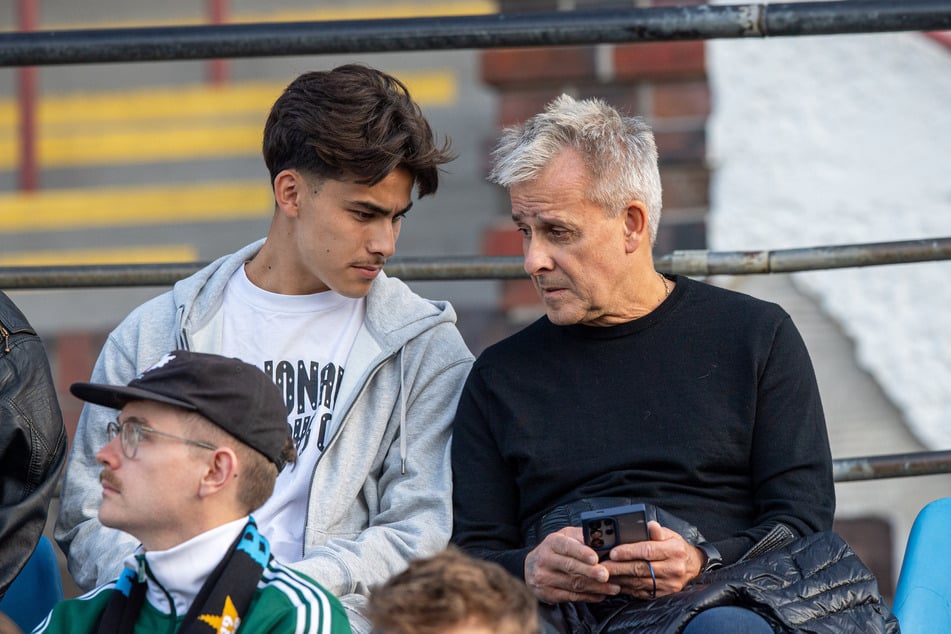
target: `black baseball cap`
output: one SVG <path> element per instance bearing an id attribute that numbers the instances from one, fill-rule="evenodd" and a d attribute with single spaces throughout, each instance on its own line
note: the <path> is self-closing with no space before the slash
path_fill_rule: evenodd
<path id="1" fill-rule="evenodd" d="M 70 393 L 85 401 L 119 410 L 131 401 L 155 401 L 197 412 L 244 443 L 263 454 L 281 470 L 286 463 L 281 454 L 290 436 L 286 406 L 280 390 L 262 370 L 238 359 L 211 354 L 177 350 L 165 355 L 155 364 L 124 386 L 79 382 L 70 385 Z"/>

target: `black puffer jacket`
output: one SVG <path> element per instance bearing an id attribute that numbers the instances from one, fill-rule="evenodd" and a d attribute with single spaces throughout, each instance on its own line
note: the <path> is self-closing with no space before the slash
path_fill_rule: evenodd
<path id="1" fill-rule="evenodd" d="M 797 539 L 787 526 L 779 525 L 737 563 L 703 574 L 679 592 L 650 601 L 619 597 L 596 604 L 566 603 L 542 608 L 549 623 L 544 631 L 577 634 L 627 634 L 631 633 L 678 634 L 700 611 L 719 606 L 737 606 L 752 610 L 764 617 L 777 633 L 814 634 L 841 634 L 849 631 L 867 634 L 899 634 L 899 623 L 880 595 L 876 578 L 843 539 L 834 532 L 821 532 Z M 577 515 L 580 511 L 617 504 L 619 499 L 597 498 L 580 501 L 554 509 L 540 520 L 528 536 L 530 545 L 565 525 L 578 525 Z M 648 507 L 648 516 L 682 535 L 688 542 L 695 544 L 704 539 L 694 526 L 660 509 Z"/>
<path id="2" fill-rule="evenodd" d="M 635 632 L 680 633 L 693 616 L 706 609 L 719 606 L 738 606 L 753 610 L 768 620 L 776 633 L 840 634 L 848 632 L 867 634 L 898 634 L 900 630 L 897 620 L 884 603 L 874 576 L 847 544 L 834 532 L 821 532 L 799 539 L 786 546 L 751 560 L 706 573 L 679 593 L 648 602 L 641 602 L 636 609 L 623 609 L 596 631 L 614 634 Z"/>
<path id="3" fill-rule="evenodd" d="M 20 571 L 35 548 L 43 531 L 51 498 L 66 458 L 67 438 L 45 350 L 40 340 L 22 313 L 4 293 L 0 292 L 0 598 Z"/>

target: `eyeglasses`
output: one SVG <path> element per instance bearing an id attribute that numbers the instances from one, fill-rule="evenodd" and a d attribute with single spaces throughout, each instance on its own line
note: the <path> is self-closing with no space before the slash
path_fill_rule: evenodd
<path id="1" fill-rule="evenodd" d="M 215 451 L 217 447 L 208 443 L 197 441 L 163 432 L 136 422 L 128 421 L 122 422 L 112 421 L 107 424 L 107 436 L 109 443 L 119 435 L 120 443 L 124 456 L 129 459 L 135 459 L 139 443 L 144 433 L 180 441 L 190 445 Z"/>

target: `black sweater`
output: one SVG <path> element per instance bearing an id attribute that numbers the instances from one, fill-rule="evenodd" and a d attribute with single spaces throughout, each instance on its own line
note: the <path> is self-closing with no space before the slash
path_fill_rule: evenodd
<path id="1" fill-rule="evenodd" d="M 804 535 L 831 528 L 834 504 L 830 449 L 814 371 L 803 342 L 789 316 L 776 305 L 679 276 L 674 290 L 662 305 L 645 317 L 614 327 L 556 326 L 544 317 L 517 334 L 487 349 L 475 363 L 460 400 L 453 430 L 454 542 L 476 556 L 499 562 L 517 576 L 523 576 L 526 528 L 553 506 L 587 497 L 618 496 L 653 503 L 693 524 L 719 549 L 725 563 L 733 562 L 780 521 Z"/>

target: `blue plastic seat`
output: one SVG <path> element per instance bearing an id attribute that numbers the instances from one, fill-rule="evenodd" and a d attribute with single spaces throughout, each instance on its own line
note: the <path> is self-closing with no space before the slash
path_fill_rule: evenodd
<path id="1" fill-rule="evenodd" d="M 893 610 L 897 617 L 903 634 L 919 634 L 939 632 L 951 632 L 951 498 L 943 498 L 927 504 L 918 515 L 913 525 L 906 548 L 896 591 Z"/>
<path id="2" fill-rule="evenodd" d="M 53 546 L 47 537 L 41 536 L 39 543 L 24 567 L 8 589 L 0 603 L 0 609 L 25 632 L 30 632 L 42 621 L 57 602 L 63 599 L 64 594 L 60 569 Z"/>

